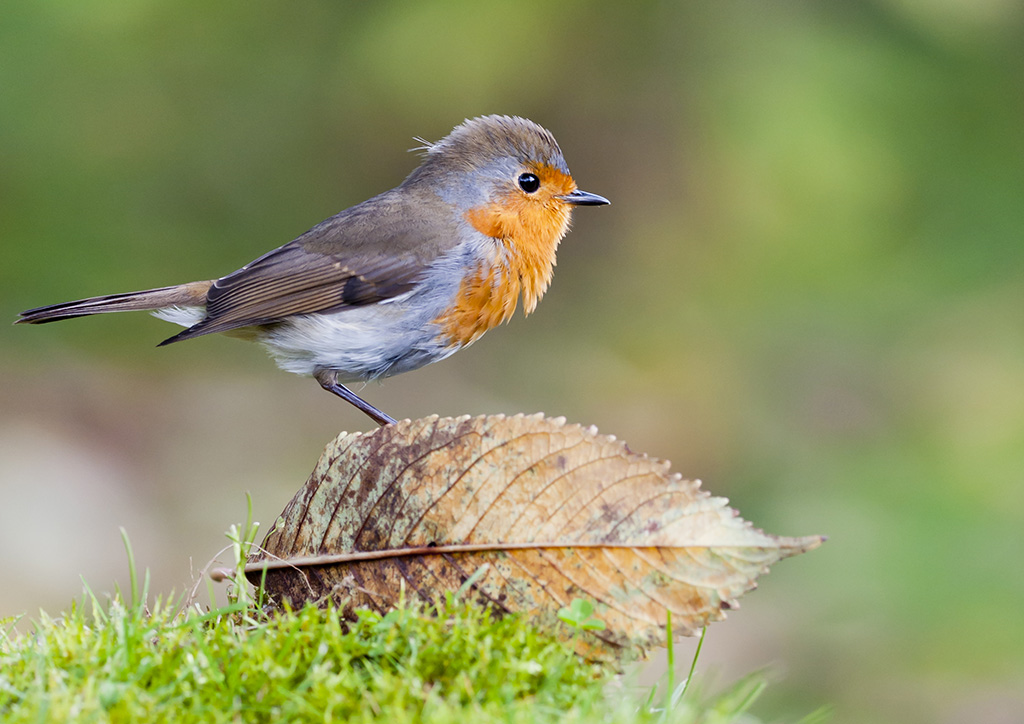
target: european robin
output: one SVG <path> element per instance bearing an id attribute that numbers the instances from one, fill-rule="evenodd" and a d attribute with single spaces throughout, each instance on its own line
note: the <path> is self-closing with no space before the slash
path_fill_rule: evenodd
<path id="1" fill-rule="evenodd" d="M 212 333 L 224 333 L 260 341 L 284 370 L 314 377 L 323 388 L 350 402 L 382 426 L 395 420 L 359 397 L 342 384 L 396 375 L 445 358 L 512 316 L 521 295 L 525 314 L 532 312 L 551 281 L 557 246 L 567 232 L 573 207 L 609 204 L 605 198 L 578 189 L 553 134 L 532 121 L 517 117 L 492 115 L 465 121 L 438 143 L 424 143 L 425 159 L 400 185 L 329 218 L 293 240 L 220 279 L 90 298 L 23 311 L 16 323 L 41 323 L 107 312 L 144 310 L 188 328 L 159 344 L 164 345 Z"/>

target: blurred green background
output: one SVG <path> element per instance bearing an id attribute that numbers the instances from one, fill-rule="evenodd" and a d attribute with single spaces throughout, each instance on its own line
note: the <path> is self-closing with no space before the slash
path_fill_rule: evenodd
<path id="1" fill-rule="evenodd" d="M 6 0 L 0 11 L 0 300 L 5 317 L 40 304 L 224 275 L 343 208 L 398 183 L 416 164 L 414 135 L 436 141 L 464 118 L 487 113 L 524 114 L 553 130 L 581 187 L 611 198 L 612 207 L 581 210 L 560 250 L 555 283 L 536 313 L 493 333 L 449 361 L 362 390 L 371 401 L 398 417 L 541 411 L 598 426 L 696 478 L 770 533 L 830 535 L 822 550 L 778 565 L 727 623 L 711 628 L 701 665 L 729 678 L 772 664 L 781 676 L 759 709 L 782 719 L 830 703 L 842 722 L 1020 722 L 1024 698 L 1024 7 L 1011 0 L 848 0 L 844 2 L 618 2 L 414 3 Z M 336 432 L 366 428 L 369 421 L 307 380 L 280 373 L 258 347 L 219 337 L 155 349 L 175 328 L 144 315 L 114 315 L 37 328 L 0 326 L 0 576 L 0 615 L 64 609 L 85 580 L 99 591 L 127 578 L 117 527 L 126 527 L 157 591 L 181 590 L 225 542 L 221 532 L 244 515 L 244 490 L 253 491 L 259 520 L 271 523 Z"/>

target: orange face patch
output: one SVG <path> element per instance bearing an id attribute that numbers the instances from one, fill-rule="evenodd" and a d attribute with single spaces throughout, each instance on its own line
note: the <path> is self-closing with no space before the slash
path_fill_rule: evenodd
<path id="1" fill-rule="evenodd" d="M 494 202 L 468 211 L 464 216 L 474 228 L 501 243 L 503 252 L 493 266 L 481 266 L 462 282 L 454 307 L 435 321 L 440 325 L 448 344 L 467 345 L 486 331 L 512 317 L 521 293 L 525 313 L 531 313 L 550 284 L 558 243 L 568 230 L 572 206 L 558 197 L 576 190 L 576 184 L 570 176 L 547 165 L 530 169 L 540 180 L 538 191 L 529 194 L 514 187 Z"/>

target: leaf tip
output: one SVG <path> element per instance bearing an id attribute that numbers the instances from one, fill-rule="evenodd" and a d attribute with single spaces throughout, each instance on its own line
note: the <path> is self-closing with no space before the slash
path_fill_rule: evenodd
<path id="1" fill-rule="evenodd" d="M 803 538 L 807 541 L 805 550 L 812 550 L 819 547 L 828 540 L 828 536 L 824 535 L 814 535 Z"/>

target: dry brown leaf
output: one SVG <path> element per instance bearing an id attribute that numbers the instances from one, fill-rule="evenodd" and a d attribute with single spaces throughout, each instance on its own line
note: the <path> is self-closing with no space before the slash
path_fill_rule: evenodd
<path id="1" fill-rule="evenodd" d="M 389 609 L 402 594 L 429 600 L 460 587 L 478 571 L 470 589 L 497 610 L 526 612 L 543 622 L 556 622 L 557 611 L 577 597 L 591 600 L 607 629 L 587 633 L 593 643 L 622 655 L 635 645 L 642 650 L 665 641 L 666 610 L 672 611 L 673 632 L 690 635 L 723 616 L 774 561 L 820 546 L 822 537 L 785 538 L 766 535 L 738 517 L 723 498 L 709 496 L 699 485 L 670 472 L 668 463 L 636 454 L 616 438 L 558 419 L 521 415 L 449 418 L 432 417 L 402 422 L 367 433 L 343 434 L 328 445 L 310 479 L 283 511 L 282 519 L 247 565 L 249 579 L 258 582 L 265 568 L 268 593 L 296 603 L 333 597 L 350 612 L 355 608 Z"/>

